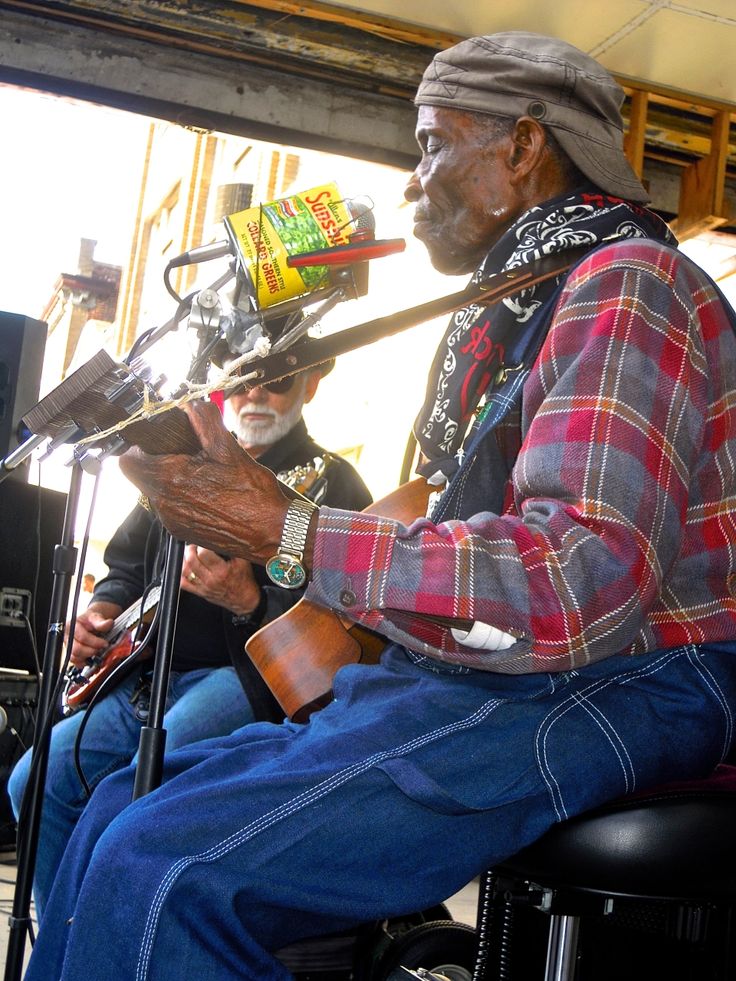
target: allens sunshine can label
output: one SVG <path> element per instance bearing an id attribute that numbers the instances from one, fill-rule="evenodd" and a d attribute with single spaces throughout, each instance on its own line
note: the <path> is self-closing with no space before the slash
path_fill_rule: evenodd
<path id="1" fill-rule="evenodd" d="M 264 308 L 315 290 L 326 282 L 327 267 L 315 266 L 298 269 L 287 267 L 287 257 L 323 248 L 346 244 L 353 220 L 347 204 L 335 183 L 329 183 L 224 217 L 226 229 L 251 279 L 258 307 Z"/>

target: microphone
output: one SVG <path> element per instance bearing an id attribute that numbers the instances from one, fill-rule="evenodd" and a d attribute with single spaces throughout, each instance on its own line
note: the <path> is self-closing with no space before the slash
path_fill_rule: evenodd
<path id="1" fill-rule="evenodd" d="M 215 259 L 234 254 L 232 245 L 229 240 L 221 240 L 211 244 L 200 246 L 183 253 L 171 260 L 168 264 L 168 268 L 171 269 Z"/>
<path id="2" fill-rule="evenodd" d="M 297 261 L 291 262 L 287 256 L 287 265 L 296 268 L 318 265 L 345 265 L 402 251 L 405 247 L 405 242 L 402 238 L 375 243 L 375 251 L 368 251 L 365 255 L 359 254 L 354 258 L 347 253 L 345 260 L 340 263 L 338 254 L 331 255 L 339 246 L 303 253 L 293 257 Z M 199 246 L 180 254 L 169 261 L 168 268 L 173 269 L 221 258 L 225 256 L 238 256 L 239 252 L 237 242 L 230 238 L 205 245 Z M 347 236 L 351 243 L 361 238 L 375 239 L 375 221 L 369 206 L 354 199 L 347 199 L 344 203 L 356 230 Z M 310 257 L 320 258 L 323 253 L 327 256 L 324 262 L 308 261 Z M 386 247 L 390 244 L 394 246 L 389 251 Z M 226 223 L 232 216 L 227 216 Z"/>
<path id="3" fill-rule="evenodd" d="M 230 265 L 235 275 L 235 291 L 231 301 L 232 313 L 222 319 L 223 338 L 231 352 L 241 354 L 252 349 L 265 330 L 280 340 L 300 333 L 339 301 L 366 295 L 368 291 L 368 261 L 405 250 L 404 239 L 379 240 L 375 239 L 375 221 L 370 200 L 345 198 L 335 183 L 328 183 L 224 217 L 223 224 L 228 239 L 187 251 L 169 262 L 167 270 L 225 256 L 235 257 Z M 313 314 L 304 315 L 304 306 L 321 302 L 321 308 Z"/>

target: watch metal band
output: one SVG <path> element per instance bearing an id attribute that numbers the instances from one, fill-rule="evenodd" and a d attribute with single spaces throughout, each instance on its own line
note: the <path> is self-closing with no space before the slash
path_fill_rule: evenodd
<path id="1" fill-rule="evenodd" d="M 301 497 L 296 497 L 290 503 L 286 513 L 279 550 L 280 553 L 295 554 L 300 560 L 303 556 L 311 518 L 317 507 L 314 503 Z"/>

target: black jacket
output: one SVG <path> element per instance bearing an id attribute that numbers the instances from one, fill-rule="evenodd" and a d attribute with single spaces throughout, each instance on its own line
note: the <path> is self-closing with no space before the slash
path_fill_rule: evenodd
<path id="1" fill-rule="evenodd" d="M 285 612 L 301 597 L 303 591 L 286 590 L 272 584 L 261 567 L 255 567 L 255 574 L 262 590 L 263 601 L 249 618 L 233 617 L 230 612 L 187 592 L 181 591 L 171 669 L 181 671 L 234 664 L 258 718 L 279 718 L 283 715 L 244 652 L 244 643 L 257 629 Z M 146 587 L 160 576 L 162 527 L 151 513 L 137 505 L 112 536 L 103 556 L 110 573 L 95 585 L 93 599 L 116 603 L 125 609 L 141 597 Z M 290 432 L 260 457 L 258 462 L 277 473 L 311 465 L 316 457 L 323 457 L 326 451 L 309 436 L 304 421 L 300 420 Z M 322 504 L 359 511 L 371 504 L 371 495 L 357 472 L 347 461 L 331 456 L 325 475 L 327 484 Z"/>

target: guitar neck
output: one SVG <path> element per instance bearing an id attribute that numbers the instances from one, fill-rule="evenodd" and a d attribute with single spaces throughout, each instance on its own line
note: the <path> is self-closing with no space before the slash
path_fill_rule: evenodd
<path id="1" fill-rule="evenodd" d="M 157 585 L 151 588 L 145 596 L 144 600 L 137 600 L 117 617 L 107 635 L 108 642 L 112 643 L 120 636 L 136 624 L 159 603 L 161 587 Z"/>

